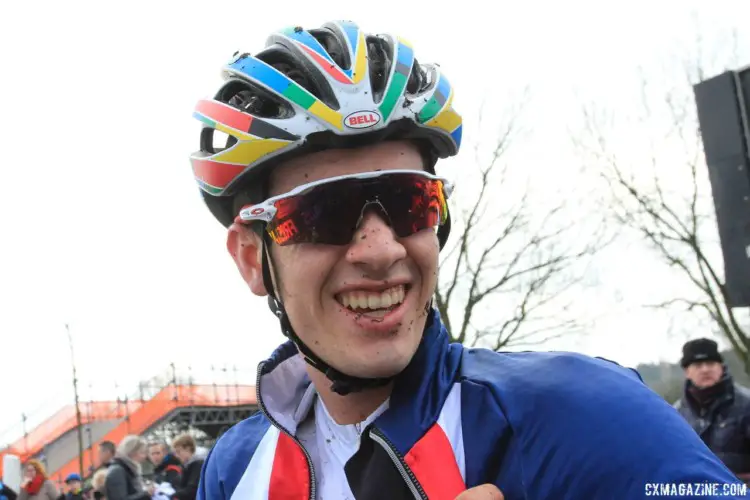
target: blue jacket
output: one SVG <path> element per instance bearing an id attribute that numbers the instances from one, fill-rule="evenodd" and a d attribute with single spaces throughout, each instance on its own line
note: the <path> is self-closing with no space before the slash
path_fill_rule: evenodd
<path id="1" fill-rule="evenodd" d="M 507 500 L 524 499 L 576 500 L 645 498 L 657 488 L 678 494 L 671 498 L 684 498 L 701 482 L 716 483 L 721 498 L 746 498 L 724 494 L 741 488 L 737 479 L 706 446 L 674 408 L 643 384 L 637 373 L 606 360 L 570 353 L 499 353 L 451 344 L 437 312 L 433 312 L 416 356 L 397 380 L 388 409 L 362 432 L 360 448 L 344 468 L 351 488 L 358 500 L 423 498 L 453 500 L 463 489 L 486 483 L 498 485 Z M 198 500 L 315 498 L 315 481 L 310 459 L 294 436 L 298 425 L 309 411 L 309 379 L 293 344 L 287 342 L 259 367 L 257 391 L 261 411 L 230 429 L 215 445 L 203 466 Z"/>

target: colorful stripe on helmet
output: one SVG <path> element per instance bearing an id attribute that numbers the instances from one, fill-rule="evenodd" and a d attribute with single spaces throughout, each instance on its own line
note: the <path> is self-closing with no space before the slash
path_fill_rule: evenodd
<path id="1" fill-rule="evenodd" d="M 246 54 L 237 59 L 226 67 L 227 71 L 240 74 L 248 78 L 303 108 L 313 115 L 338 129 L 342 128 L 343 118 L 341 114 L 329 107 L 288 77 L 269 65 L 251 55 Z"/>
<path id="2" fill-rule="evenodd" d="M 283 35 L 290 39 L 317 64 L 320 70 L 326 73 L 339 82 L 345 84 L 352 84 L 351 77 L 343 72 L 316 38 L 306 31 L 298 28 L 289 28 L 282 31 Z"/>
<path id="3" fill-rule="evenodd" d="M 315 37 L 307 31 L 297 27 L 292 27 L 283 29 L 281 33 L 287 37 L 310 49 L 319 55 L 323 59 L 332 64 L 335 64 L 334 60 L 330 56 L 330 55 Z"/>
<path id="4" fill-rule="evenodd" d="M 227 104 L 214 100 L 200 100 L 197 105 L 193 116 L 207 125 L 242 140 L 251 140 L 255 138 L 270 139 L 279 139 L 287 141 L 299 140 L 299 137 L 256 117 L 241 111 Z"/>
<path id="5" fill-rule="evenodd" d="M 436 116 L 444 107 L 445 103 L 451 98 L 452 89 L 450 84 L 446 77 L 441 73 L 432 97 L 422 109 L 419 114 L 418 120 L 422 123 L 424 123 Z"/>
<path id="6" fill-rule="evenodd" d="M 462 127 L 462 117 L 454 110 L 449 101 L 439 114 L 425 124 L 427 126 L 439 129 L 449 133 L 455 142 L 457 147 L 460 147 Z"/>
<path id="7" fill-rule="evenodd" d="M 343 32 L 348 43 L 351 63 L 351 67 L 343 72 L 356 83 L 360 81 L 364 75 L 364 68 L 358 68 L 358 66 L 366 62 L 366 44 L 364 39 L 364 35 L 356 24 L 348 21 L 341 21 L 336 23 Z M 355 76 L 359 76 L 359 78 L 355 80 Z"/>
<path id="8" fill-rule="evenodd" d="M 456 112 L 452 106 L 453 97 L 452 95 L 445 104 L 440 112 L 425 124 L 426 126 L 438 128 L 450 133 L 451 133 L 462 124 L 462 117 Z"/>
<path id="9" fill-rule="evenodd" d="M 451 136 L 456 144 L 457 149 L 459 149 L 461 144 L 462 136 L 462 130 L 463 126 L 461 124 L 459 127 L 454 130 L 451 134 Z"/>
<path id="10" fill-rule="evenodd" d="M 241 141 L 230 148 L 213 155 L 205 157 L 195 156 L 191 157 L 191 162 L 196 179 L 206 191 L 212 194 L 220 193 L 236 178 L 240 175 L 250 166 L 263 157 L 276 151 L 288 145 L 291 141 L 282 141 L 274 139 L 259 139 L 250 141 Z"/>
<path id="11" fill-rule="evenodd" d="M 364 33 L 360 32 L 354 59 L 353 68 L 353 72 L 351 76 L 353 83 L 357 84 L 363 80 L 367 71 L 367 48 Z"/>
<path id="12" fill-rule="evenodd" d="M 231 181 L 238 177 L 248 167 L 245 165 L 237 165 L 227 164 L 206 159 L 195 158 L 191 158 L 191 163 L 194 175 L 201 188 L 210 194 L 217 195 L 221 193 Z"/>
<path id="13" fill-rule="evenodd" d="M 384 121 L 387 121 L 394 109 L 398 101 L 404 93 L 412 68 L 414 61 L 414 50 L 403 39 L 399 39 L 396 45 L 396 54 L 394 68 L 390 78 L 379 109 Z"/>

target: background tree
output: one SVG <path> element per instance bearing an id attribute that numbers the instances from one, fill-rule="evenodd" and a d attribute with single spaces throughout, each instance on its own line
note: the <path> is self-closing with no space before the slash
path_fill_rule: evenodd
<path id="1" fill-rule="evenodd" d="M 452 232 L 440 264 L 436 303 L 453 341 L 498 350 L 506 347 L 539 345 L 564 335 L 579 334 L 585 331 L 585 321 L 574 311 L 575 293 L 584 285 L 588 263 L 605 241 L 599 224 L 582 222 L 581 206 L 574 196 L 559 192 L 551 197 L 534 189 L 535 182 L 523 153 L 513 154 L 515 150 L 522 151 L 529 133 L 522 122 L 529 95 L 528 89 L 520 99 L 509 98 L 515 105 L 492 115 L 501 117 L 498 123 L 488 124 L 480 112 L 475 131 L 485 132 L 485 137 L 478 140 L 474 148 L 473 165 L 461 168 L 457 187 L 458 201 L 452 204 Z"/>
<path id="2" fill-rule="evenodd" d="M 705 55 L 699 51 L 691 60 L 679 62 L 683 78 L 661 80 L 641 70 L 638 103 L 631 114 L 618 114 L 595 105 L 585 105 L 583 111 L 584 134 L 574 140 L 587 166 L 599 179 L 601 207 L 611 221 L 633 239 L 642 242 L 680 280 L 681 286 L 666 288 L 666 283 L 654 282 L 644 275 L 644 288 L 662 289 L 663 300 L 646 305 L 683 317 L 692 335 L 702 330 L 703 336 L 715 331 L 727 340 L 742 361 L 745 371 L 750 369 L 749 356 L 750 340 L 740 320 L 742 310 L 729 307 L 724 283 L 723 264 L 712 196 L 699 128 L 693 90 L 694 84 L 734 66 L 735 61 L 707 63 Z"/>

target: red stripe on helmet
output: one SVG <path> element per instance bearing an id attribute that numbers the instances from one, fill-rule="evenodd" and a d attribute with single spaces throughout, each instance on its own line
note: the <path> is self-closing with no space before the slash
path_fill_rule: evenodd
<path id="1" fill-rule="evenodd" d="M 333 64 L 325 59 L 316 52 L 303 44 L 297 43 L 301 48 L 317 62 L 320 67 L 336 80 L 345 84 L 352 84 L 352 80 L 350 79 Z"/>
<path id="2" fill-rule="evenodd" d="M 200 100 L 196 107 L 196 112 L 200 113 L 214 121 L 244 132 L 248 132 L 253 119 L 251 116 L 236 109 L 230 106 L 215 100 Z"/>
<path id="3" fill-rule="evenodd" d="M 209 185 L 220 188 L 224 188 L 247 168 L 247 165 L 238 165 L 204 159 L 191 159 L 194 174 L 197 178 Z"/>

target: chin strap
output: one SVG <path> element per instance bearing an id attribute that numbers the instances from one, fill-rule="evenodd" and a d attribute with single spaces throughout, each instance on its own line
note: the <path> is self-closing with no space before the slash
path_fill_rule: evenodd
<path id="1" fill-rule="evenodd" d="M 334 368 L 317 355 L 301 340 L 292 327 L 287 314 L 280 300 L 276 298 L 271 277 L 270 257 L 267 247 L 268 243 L 264 235 L 264 242 L 262 250 L 262 269 L 264 284 L 269 294 L 268 300 L 269 308 L 279 320 L 283 334 L 295 344 L 308 364 L 324 374 L 332 382 L 331 391 L 343 396 L 356 392 L 387 385 L 396 377 L 370 378 L 364 378 L 348 375 Z"/>
<path id="2" fill-rule="evenodd" d="M 273 244 L 264 229 L 262 235 L 263 242 L 262 251 L 262 272 L 264 285 L 269 295 L 268 300 L 269 308 L 279 320 L 283 334 L 295 344 L 307 363 L 322 373 L 332 382 L 331 391 L 343 396 L 356 392 L 387 385 L 397 376 L 374 378 L 365 378 L 348 375 L 336 369 L 326 362 L 316 354 L 302 341 L 294 330 L 282 303 L 276 296 L 271 273 L 269 245 Z M 450 217 L 448 217 L 445 224 L 439 228 L 437 234 L 441 251 L 447 241 L 451 226 Z M 432 323 L 429 314 L 427 327 Z M 277 284 L 279 276 L 275 275 Z M 432 308 L 432 300 L 429 307 Z"/>

